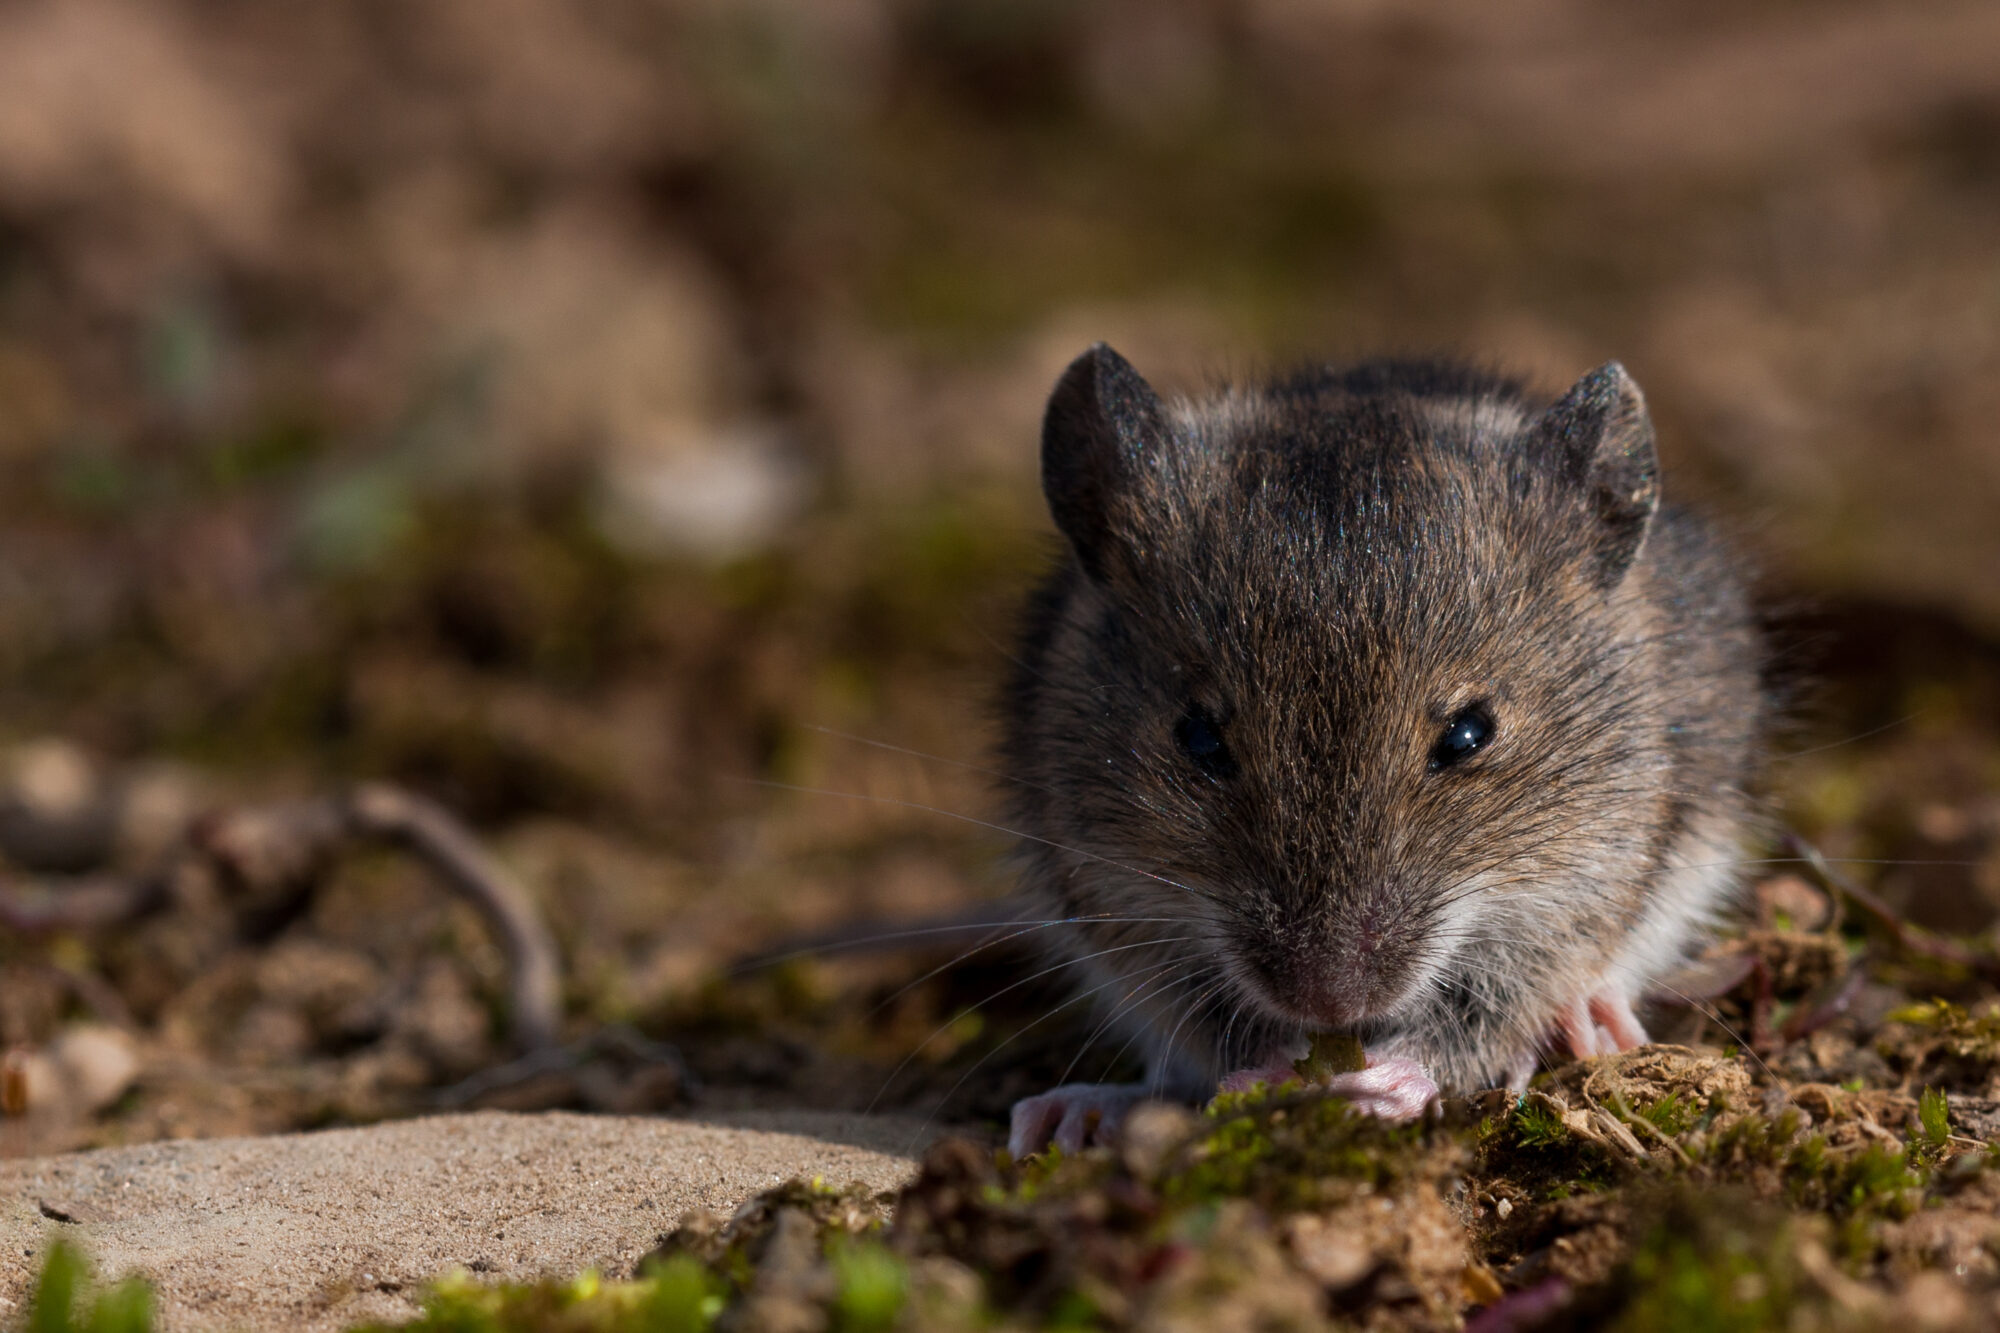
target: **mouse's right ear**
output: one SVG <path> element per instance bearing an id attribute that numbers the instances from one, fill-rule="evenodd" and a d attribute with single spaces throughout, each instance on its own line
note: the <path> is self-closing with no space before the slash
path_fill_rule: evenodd
<path id="1" fill-rule="evenodd" d="M 1053 518 L 1071 544 L 1088 575 L 1102 583 L 1110 572 L 1117 544 L 1111 514 L 1118 501 L 1136 486 L 1145 454 L 1164 436 L 1164 409 L 1156 392 L 1123 357 L 1101 342 L 1077 358 L 1062 375 L 1049 400 L 1044 420 L 1041 457 L 1043 487 Z"/>
<path id="2" fill-rule="evenodd" d="M 1598 526 L 1594 544 L 1599 582 L 1607 588 L 1617 585 L 1640 552 L 1659 503 L 1659 467 L 1653 426 L 1641 391 L 1623 366 L 1614 360 L 1585 375 L 1537 421 L 1534 429 L 1575 487 L 1582 491 Z"/>

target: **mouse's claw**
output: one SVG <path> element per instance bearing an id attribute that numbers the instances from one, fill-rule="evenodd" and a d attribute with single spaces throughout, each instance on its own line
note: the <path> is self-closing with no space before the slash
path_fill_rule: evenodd
<path id="1" fill-rule="evenodd" d="M 1577 1059 L 1624 1052 L 1647 1044 L 1650 1039 L 1634 1014 L 1629 997 L 1616 987 L 1607 987 L 1576 1000 L 1561 1012 L 1557 1020 L 1560 1040 Z"/>
<path id="2" fill-rule="evenodd" d="M 1370 1058 L 1367 1068 L 1332 1076 L 1317 1086 L 1348 1101 L 1365 1114 L 1396 1123 L 1418 1118 L 1440 1094 L 1438 1087 L 1420 1065 L 1403 1057 Z M 1224 1077 L 1218 1089 L 1223 1092 L 1245 1092 L 1260 1083 L 1275 1087 L 1286 1081 L 1298 1081 L 1299 1075 L 1288 1064 L 1240 1071 Z"/>
<path id="3" fill-rule="evenodd" d="M 1146 1099 L 1146 1084 L 1069 1084 L 1017 1101 L 1011 1111 L 1008 1150 L 1017 1160 L 1038 1152 L 1052 1142 L 1066 1153 L 1077 1153 L 1089 1145 L 1107 1142 L 1135 1104 Z"/>

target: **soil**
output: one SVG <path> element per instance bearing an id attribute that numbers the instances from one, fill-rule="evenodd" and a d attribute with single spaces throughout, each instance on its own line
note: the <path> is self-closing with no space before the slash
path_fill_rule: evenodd
<path id="1" fill-rule="evenodd" d="M 631 0 L 331 0 L 308 6 L 68 2 L 0 7 L 0 1161 L 86 1150 L 196 1155 L 183 1141 L 354 1143 L 439 1113 L 591 1111 L 619 1130 L 801 1108 L 963 1127 L 897 1207 L 790 1186 L 679 1243 L 681 1310 L 870 1330 L 920 1308 L 929 1327 L 1354 1325 L 1687 1327 L 1976 1321 L 1992 1301 L 2000 1062 L 2000 376 L 1992 277 L 2000 203 L 2000 13 L 1987 0 L 1726 6 L 1703 0 L 1320 6 L 1264 0 L 763 0 L 747 7 Z M 1060 366 L 1102 338 L 1172 391 L 1233 371 L 1452 347 L 1553 390 L 1614 356 L 1647 388 L 1671 497 L 1714 511 L 1760 573 L 1786 720 L 1761 790 L 1770 835 L 1746 852 L 1747 910 L 1647 1019 L 1683 1062 L 1554 1069 L 1522 1109 L 1486 1108 L 1390 1152 L 1301 1159 L 1277 1104 L 1159 1132 L 1148 1157 L 1002 1166 L 989 1153 L 1011 1100 L 1066 1078 L 1117 1080 L 1134 1064 L 1023 944 L 917 932 L 997 902 L 1009 884 L 987 725 L 1016 613 L 1054 543 L 1035 480 L 1037 419 Z M 343 798 L 358 783 L 392 783 L 452 813 L 549 927 L 555 1042 L 525 1064 L 507 941 L 428 867 L 389 845 L 204 853 L 236 815 Z M 636 1216 L 604 1248 L 551 1232 L 548 1272 L 647 1244 Z M 1181 1151 L 1235 1161 L 1228 1183 L 1187 1195 Z M 76 1233 L 115 1273 L 114 1237 L 33 1214 L 35 1236 Z M 342 1295 L 358 1313 L 408 1313 L 410 1291 Z M 1330 1173 L 1295 1195 L 1258 1162 Z M 882 948 L 801 948 L 843 925 Z M 597 1318 L 573 1289 L 534 1297 Z"/>

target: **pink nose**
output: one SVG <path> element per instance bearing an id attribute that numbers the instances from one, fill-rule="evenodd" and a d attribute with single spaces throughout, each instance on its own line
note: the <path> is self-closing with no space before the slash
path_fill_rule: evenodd
<path id="1" fill-rule="evenodd" d="M 1401 967 L 1379 953 L 1372 938 L 1362 938 L 1317 959 L 1293 978 L 1288 1007 L 1314 1026 L 1333 1028 L 1348 1026 L 1380 1014 L 1399 994 Z"/>
<path id="2" fill-rule="evenodd" d="M 1335 973 L 1333 969 L 1322 967 L 1309 977 L 1301 978 L 1290 1000 L 1290 1007 L 1314 1027 L 1337 1028 L 1357 1020 L 1365 1014 L 1365 1001 L 1349 977 Z"/>

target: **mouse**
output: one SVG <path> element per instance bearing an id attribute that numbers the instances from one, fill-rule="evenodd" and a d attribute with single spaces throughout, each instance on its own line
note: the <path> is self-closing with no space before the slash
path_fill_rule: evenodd
<path id="1" fill-rule="evenodd" d="M 1064 551 L 1028 605 L 1002 707 L 1000 759 L 1011 825 L 1021 836 L 1021 889 L 1063 974 L 1106 1032 L 1143 1054 L 1146 1076 L 1133 1084 L 1067 1083 L 1013 1105 L 1008 1144 L 1015 1156 L 1109 1140 L 1132 1106 L 1150 1096 L 1189 1101 L 1286 1079 L 1319 1036 L 1359 1042 L 1364 1062 L 1325 1084 L 1368 1114 L 1409 1120 L 1445 1094 L 1525 1085 L 1546 1055 L 1597 1056 L 1646 1044 L 1641 1004 L 1730 915 L 1756 815 L 1751 788 L 1770 714 L 1761 637 L 1742 561 L 1707 518 L 1663 499 L 1654 427 L 1641 389 L 1617 361 L 1592 370 L 1552 401 L 1504 375 L 1446 359 L 1377 360 L 1163 397 L 1117 352 L 1099 343 L 1070 363 L 1048 399 L 1041 436 L 1041 484 Z"/>

